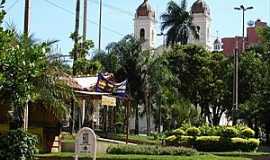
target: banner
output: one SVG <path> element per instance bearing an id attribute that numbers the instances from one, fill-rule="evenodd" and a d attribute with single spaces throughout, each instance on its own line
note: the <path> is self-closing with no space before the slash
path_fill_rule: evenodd
<path id="1" fill-rule="evenodd" d="M 126 94 L 126 90 L 127 80 L 124 81 L 120 83 L 116 83 L 109 80 L 104 77 L 103 75 L 99 74 L 98 76 L 98 80 L 96 86 L 96 92 L 99 92 L 110 93 L 117 96 L 122 97 L 124 97 Z"/>

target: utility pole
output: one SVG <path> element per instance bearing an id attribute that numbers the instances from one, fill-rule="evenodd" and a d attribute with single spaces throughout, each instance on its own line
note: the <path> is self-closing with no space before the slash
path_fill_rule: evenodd
<path id="1" fill-rule="evenodd" d="M 87 41 L 86 40 L 87 28 L 87 15 L 88 5 L 87 7 L 88 3 L 87 4 L 88 0 L 84 0 L 84 12 L 83 27 L 83 42 Z"/>
<path id="2" fill-rule="evenodd" d="M 80 0 L 77 0 L 76 3 L 76 9 L 75 24 L 74 39 L 74 48 L 73 52 L 74 50 L 73 57 L 73 76 L 76 76 L 76 68 L 74 67 L 74 63 L 77 61 L 78 57 L 78 51 L 79 47 L 78 49 L 79 35 L 79 31 L 80 15 Z"/>
<path id="3" fill-rule="evenodd" d="M 239 6 L 241 7 L 236 7 L 233 9 L 240 11 L 242 11 L 242 38 L 241 53 L 240 51 L 239 42 L 238 44 L 238 40 L 237 36 L 235 39 L 236 41 L 235 46 L 234 63 L 234 88 L 233 96 L 234 103 L 233 101 L 234 111 L 234 123 L 236 123 L 236 119 L 235 115 L 238 108 L 239 102 L 239 77 L 238 73 L 239 69 L 239 54 L 245 52 L 245 12 L 254 8 L 255 7 L 249 6 L 251 7 L 244 7 L 244 5 Z"/>
<path id="4" fill-rule="evenodd" d="M 74 42 L 73 59 L 73 76 L 76 76 L 77 75 L 77 71 L 75 65 L 74 65 L 77 60 L 79 55 L 78 51 L 79 51 L 78 45 L 79 39 L 79 31 L 80 15 L 80 0 L 77 0 L 76 3 L 76 8 L 75 25 L 74 38 Z M 76 109 L 74 100 L 72 100 L 72 108 L 73 112 L 72 117 L 72 133 L 75 133 L 75 124 L 76 120 L 75 122 L 76 114 Z"/>
<path id="5" fill-rule="evenodd" d="M 30 0 L 25 0 L 25 4 L 24 17 L 24 33 L 25 47 L 27 48 L 28 43 L 26 42 L 28 42 L 29 28 L 30 11 Z M 28 129 L 28 125 L 29 109 L 29 103 L 30 99 L 28 98 L 25 105 L 24 112 L 24 122 L 23 127 L 26 132 Z"/>
<path id="6" fill-rule="evenodd" d="M 25 0 L 25 4 L 24 17 L 24 34 L 27 38 L 28 37 L 29 31 L 29 23 L 30 9 L 30 0 Z"/>
<path id="7" fill-rule="evenodd" d="M 99 17 L 99 37 L 98 50 L 100 54 L 101 48 L 101 34 L 102 20 L 102 0 L 100 0 L 100 4 Z"/>

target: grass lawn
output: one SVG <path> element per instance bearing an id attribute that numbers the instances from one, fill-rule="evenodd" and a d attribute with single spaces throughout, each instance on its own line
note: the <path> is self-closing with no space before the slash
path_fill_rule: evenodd
<path id="1" fill-rule="evenodd" d="M 154 136 L 150 136 L 136 135 L 129 135 L 129 142 L 139 144 L 145 144 L 154 145 L 158 145 L 162 142 L 161 141 L 154 138 Z M 113 139 L 123 141 L 125 141 L 126 137 L 126 135 L 122 134 L 118 134 L 116 135 L 115 135 L 111 138 Z"/>
<path id="2" fill-rule="evenodd" d="M 262 159 L 262 158 L 266 159 L 267 156 L 267 160 L 270 160 L 270 153 L 262 152 L 212 152 L 211 154 L 218 156 L 229 157 L 243 157 L 253 159 Z"/>
<path id="3" fill-rule="evenodd" d="M 154 136 L 150 136 L 136 135 L 129 135 L 129 141 L 130 143 L 143 144 L 155 145 L 159 145 L 161 142 L 160 140 L 156 140 L 155 141 Z M 74 143 L 75 139 L 75 136 L 70 135 L 69 133 L 65 133 L 64 135 L 63 133 L 63 138 L 64 142 L 69 143 Z M 122 134 L 115 134 L 117 135 L 113 135 L 111 139 L 115 140 L 124 141 L 125 141 L 126 137 L 126 135 Z"/>
<path id="4" fill-rule="evenodd" d="M 243 157 L 231 156 L 225 156 L 207 155 L 187 156 L 159 156 L 139 155 L 116 155 L 102 154 L 98 154 L 97 156 L 97 160 L 251 160 L 253 159 Z M 37 155 L 37 158 L 38 156 L 40 160 L 73 160 L 74 154 L 75 153 L 53 153 L 51 154 L 47 154 Z M 80 160 L 85 160 L 90 157 L 85 154 L 81 154 L 80 157 L 81 157 Z"/>

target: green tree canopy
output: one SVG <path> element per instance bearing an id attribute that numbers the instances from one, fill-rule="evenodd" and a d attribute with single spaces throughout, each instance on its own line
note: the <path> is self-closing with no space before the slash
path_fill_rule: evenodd
<path id="1" fill-rule="evenodd" d="M 189 11 L 187 11 L 187 5 L 186 0 L 182 0 L 180 6 L 175 2 L 171 0 L 168 4 L 166 12 L 162 14 L 160 18 L 161 18 L 162 22 L 161 23 L 161 30 L 164 31 L 166 30 L 167 40 L 166 38 L 167 45 L 173 45 L 180 42 L 182 44 L 187 44 L 190 37 L 192 34 L 197 40 L 199 37 L 199 29 L 198 27 L 193 25 L 192 20 L 193 18 Z"/>

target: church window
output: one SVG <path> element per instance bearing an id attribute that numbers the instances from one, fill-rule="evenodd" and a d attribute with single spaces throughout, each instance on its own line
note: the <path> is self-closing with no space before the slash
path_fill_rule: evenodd
<path id="1" fill-rule="evenodd" d="M 145 30 L 142 28 L 140 31 L 140 40 L 144 41 L 145 39 Z"/>
<path id="2" fill-rule="evenodd" d="M 197 31 L 199 35 L 198 41 L 199 40 L 201 39 L 201 27 L 199 26 L 195 26 L 197 27 Z"/>

